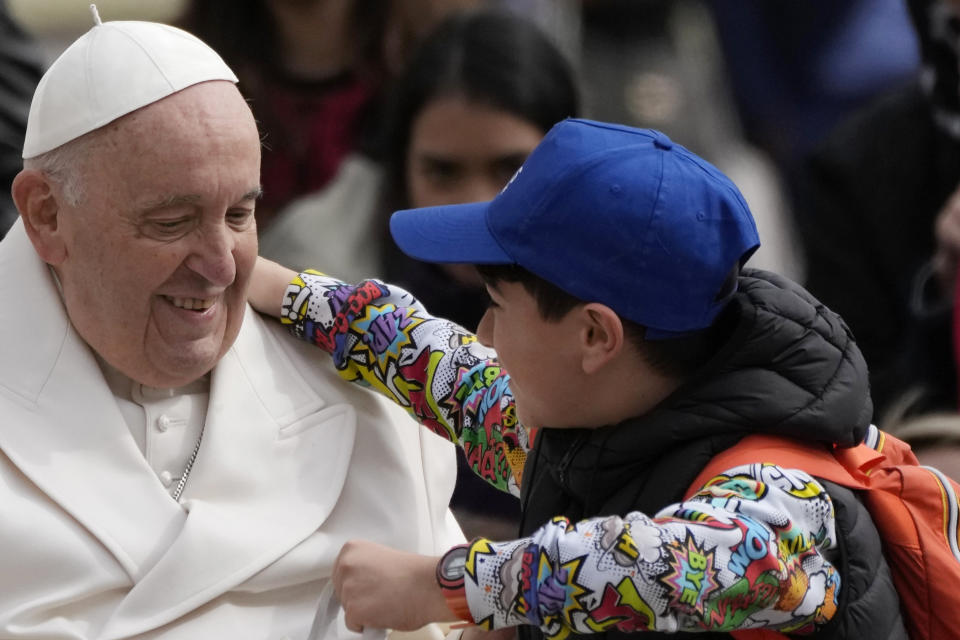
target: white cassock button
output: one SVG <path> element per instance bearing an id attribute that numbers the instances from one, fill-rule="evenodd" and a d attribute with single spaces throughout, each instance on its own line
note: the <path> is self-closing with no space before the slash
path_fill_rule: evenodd
<path id="1" fill-rule="evenodd" d="M 172 483 L 174 479 L 172 475 L 169 471 L 164 470 L 159 474 L 159 478 L 162 482 L 163 486 L 169 488 Z"/>
<path id="2" fill-rule="evenodd" d="M 157 429 L 161 432 L 165 432 L 170 426 L 172 421 L 165 413 L 157 418 L 156 423 Z"/>

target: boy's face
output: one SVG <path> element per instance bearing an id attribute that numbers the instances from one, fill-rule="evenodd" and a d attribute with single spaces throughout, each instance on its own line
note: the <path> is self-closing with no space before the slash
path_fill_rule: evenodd
<path id="1" fill-rule="evenodd" d="M 486 285 L 492 302 L 478 325 L 477 336 L 482 343 L 495 349 L 504 368 L 511 376 L 510 385 L 515 399 L 519 420 L 528 427 L 550 426 L 554 428 L 587 426 L 581 413 L 588 390 L 583 387 L 581 354 L 578 344 L 577 333 L 581 325 L 576 322 L 576 313 L 570 313 L 561 320 L 546 320 L 540 315 L 535 298 L 519 283 L 499 282 L 494 286 Z"/>

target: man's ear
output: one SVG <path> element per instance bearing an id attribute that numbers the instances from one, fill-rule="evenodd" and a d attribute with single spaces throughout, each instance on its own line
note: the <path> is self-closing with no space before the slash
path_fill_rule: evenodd
<path id="1" fill-rule="evenodd" d="M 66 258 L 66 247 L 59 221 L 60 205 L 55 187 L 48 177 L 37 169 L 24 169 L 13 180 L 11 190 L 14 202 L 21 216 L 27 233 L 38 255 L 47 263 L 56 266 Z"/>
<path id="2" fill-rule="evenodd" d="M 611 308 L 599 303 L 588 303 L 580 309 L 582 316 L 582 323 L 579 334 L 581 346 L 583 371 L 587 374 L 594 374 L 615 358 L 623 351 L 625 336 L 623 323 L 617 314 Z"/>

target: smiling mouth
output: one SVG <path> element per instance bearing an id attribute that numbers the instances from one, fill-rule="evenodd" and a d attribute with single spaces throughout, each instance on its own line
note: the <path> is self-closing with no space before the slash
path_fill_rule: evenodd
<path id="1" fill-rule="evenodd" d="M 207 310 L 215 303 L 216 299 L 205 299 L 178 297 L 163 296 L 166 300 L 176 307 L 188 310 L 201 312 Z"/>

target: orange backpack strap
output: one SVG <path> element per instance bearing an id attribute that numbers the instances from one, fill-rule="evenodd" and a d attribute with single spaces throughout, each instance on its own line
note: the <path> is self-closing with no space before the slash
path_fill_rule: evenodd
<path id="1" fill-rule="evenodd" d="M 755 463 L 771 463 L 786 468 L 800 469 L 814 476 L 854 489 L 865 489 L 869 482 L 866 472 L 883 458 L 882 454 L 864 445 L 843 450 L 845 458 L 842 464 L 828 447 L 813 443 L 805 443 L 783 437 L 757 434 L 745 437 L 737 444 L 713 457 L 688 488 L 687 497 L 694 495 L 713 478 L 734 467 Z"/>

